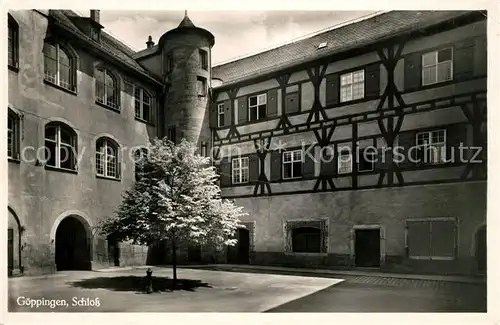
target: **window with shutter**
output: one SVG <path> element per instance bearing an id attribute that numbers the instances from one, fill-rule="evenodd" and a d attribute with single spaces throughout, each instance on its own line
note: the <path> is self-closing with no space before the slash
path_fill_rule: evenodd
<path id="1" fill-rule="evenodd" d="M 448 48 L 440 50 L 429 52 L 422 55 L 422 85 L 424 86 L 443 82 L 448 81 L 453 79 L 453 53 L 452 48 Z"/>
<path id="2" fill-rule="evenodd" d="M 446 129 L 441 129 L 443 130 L 438 130 L 422 132 L 418 132 L 416 135 L 416 143 L 420 159 L 419 163 L 426 164 L 441 164 L 445 162 L 446 158 Z"/>
<path id="3" fill-rule="evenodd" d="M 218 103 L 217 118 L 217 125 L 218 127 L 222 127 L 226 124 L 224 124 L 224 120 L 225 110 L 224 103 L 220 103 L 219 105 Z"/>
<path id="4" fill-rule="evenodd" d="M 426 218 L 424 219 L 410 219 L 406 220 L 407 236 L 406 238 L 409 258 L 413 259 L 432 260 L 451 260 L 456 258 L 456 243 L 457 239 L 456 230 L 457 225 L 455 218 Z"/>
<path id="5" fill-rule="evenodd" d="M 249 97 L 248 100 L 249 120 L 252 121 L 258 121 L 258 120 L 266 118 L 267 114 L 267 94 L 265 93 Z"/>
<path id="6" fill-rule="evenodd" d="M 298 112 L 300 111 L 299 102 L 299 96 L 298 92 L 293 92 L 291 93 L 287 93 L 286 96 L 285 109 L 286 113 L 293 113 Z"/>
<path id="7" fill-rule="evenodd" d="M 295 150 L 293 151 L 288 151 L 283 153 L 283 164 L 282 168 L 283 172 L 282 179 L 287 179 L 302 178 L 302 150 Z"/>
<path id="8" fill-rule="evenodd" d="M 247 157 L 240 157 L 238 158 L 233 158 L 232 161 L 232 184 L 239 184 L 248 183 L 249 181 L 249 158 Z"/>
<path id="9" fill-rule="evenodd" d="M 354 100 L 364 98 L 365 94 L 365 70 L 360 70 L 340 75 L 340 101 L 345 102 Z"/>

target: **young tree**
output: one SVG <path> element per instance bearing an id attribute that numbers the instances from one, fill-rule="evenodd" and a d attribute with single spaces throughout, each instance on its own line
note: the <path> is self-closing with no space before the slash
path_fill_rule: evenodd
<path id="1" fill-rule="evenodd" d="M 170 243 L 172 250 L 173 278 L 175 287 L 177 279 L 177 269 L 176 252 L 179 244 L 184 242 L 205 243 L 233 245 L 237 242 L 232 238 L 239 224 L 239 217 L 244 215 L 242 207 L 237 207 L 230 201 L 221 198 L 220 189 L 216 182 L 218 177 L 214 167 L 209 165 L 209 158 L 203 157 L 196 153 L 196 146 L 183 139 L 178 146 L 165 139 L 154 139 L 147 149 L 147 153 L 141 161 L 141 174 L 130 190 L 125 192 L 122 202 L 117 211 L 117 218 L 109 219 L 103 228 L 106 233 L 112 233 L 121 240 L 131 240 L 136 243 L 149 245 L 155 242 L 166 240 Z"/>

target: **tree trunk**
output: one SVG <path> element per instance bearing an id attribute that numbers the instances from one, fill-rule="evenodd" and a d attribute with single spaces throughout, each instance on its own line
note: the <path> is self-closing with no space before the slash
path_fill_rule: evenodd
<path id="1" fill-rule="evenodd" d="M 172 255 L 173 273 L 173 287 L 176 288 L 177 284 L 177 271 L 176 266 L 177 268 L 176 261 L 176 244 L 174 239 L 172 242 Z"/>

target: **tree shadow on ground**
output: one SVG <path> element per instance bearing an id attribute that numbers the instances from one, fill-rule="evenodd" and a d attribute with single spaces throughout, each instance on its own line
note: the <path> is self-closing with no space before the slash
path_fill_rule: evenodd
<path id="1" fill-rule="evenodd" d="M 147 281 L 145 277 L 137 276 L 118 276 L 114 277 L 104 277 L 90 278 L 70 283 L 74 287 L 89 289 L 106 289 L 114 291 L 134 291 L 138 293 L 145 293 L 147 289 Z M 193 291 L 200 287 L 209 288 L 213 288 L 207 283 L 205 283 L 200 280 L 182 279 L 178 279 L 175 287 L 173 280 L 167 277 L 153 277 L 153 292 L 169 292 L 174 290 Z"/>

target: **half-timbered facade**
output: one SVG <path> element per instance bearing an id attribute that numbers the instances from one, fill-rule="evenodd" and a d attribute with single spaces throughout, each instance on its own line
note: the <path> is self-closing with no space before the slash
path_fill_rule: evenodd
<path id="1" fill-rule="evenodd" d="M 93 229 L 100 219 L 113 214 L 122 194 L 135 180 L 134 150 L 159 135 L 175 142 L 185 138 L 196 143 L 202 155 L 211 155 L 219 171 L 223 196 L 244 207 L 247 213 L 238 232 L 238 245 L 223 251 L 193 246 L 180 252 L 180 262 L 198 263 L 213 262 L 268 264 L 320 267 L 374 267 L 406 271 L 423 270 L 436 272 L 477 273 L 485 270 L 486 184 L 486 78 L 487 72 L 486 17 L 480 12 L 438 11 L 393 11 L 379 14 L 263 52 L 212 67 L 212 49 L 216 39 L 209 31 L 195 26 L 186 14 L 178 27 L 164 33 L 156 45 L 149 36 L 144 50 L 135 52 L 102 30 L 98 10 L 92 10 L 90 17 L 82 17 L 69 10 L 28 10 L 8 12 L 8 156 L 9 162 L 8 265 L 10 273 L 38 273 L 64 269 L 89 269 L 98 265 L 120 265 L 152 262 L 148 257 L 165 255 L 162 245 L 155 250 L 96 236 Z"/>
<path id="2" fill-rule="evenodd" d="M 249 262 L 260 264 L 397 268 L 462 273 L 474 273 L 484 268 L 484 230 L 486 218 L 486 17 L 480 12 L 408 12 L 386 13 L 213 68 L 214 77 L 220 79 L 220 86 L 214 87 L 211 119 L 215 156 L 220 172 L 224 196 L 245 207 L 248 214 L 243 222 L 248 228 L 244 235 L 248 249 L 240 249 L 235 255 L 249 253 Z"/>

